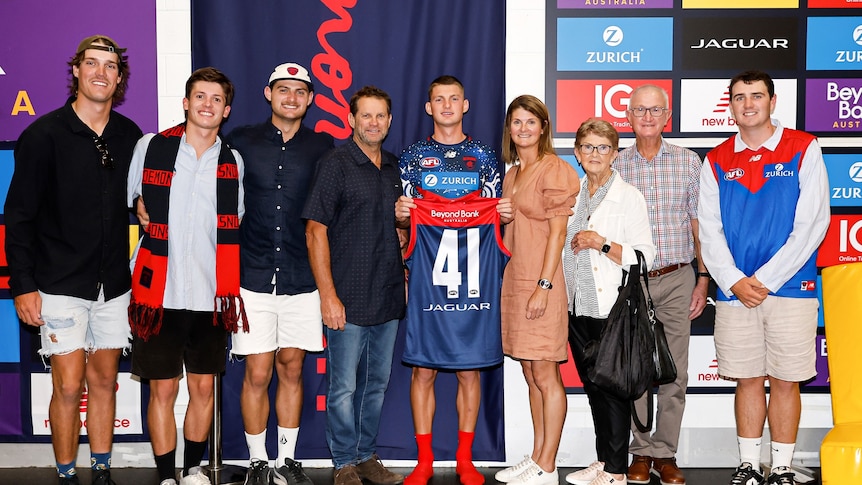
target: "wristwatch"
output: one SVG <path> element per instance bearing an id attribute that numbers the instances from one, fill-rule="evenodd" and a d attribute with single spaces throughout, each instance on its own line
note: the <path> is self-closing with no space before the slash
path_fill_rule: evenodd
<path id="1" fill-rule="evenodd" d="M 547 279 L 541 279 L 539 280 L 538 281 L 538 286 L 543 289 L 548 290 L 549 290 L 553 288 L 552 282 Z"/>
<path id="2" fill-rule="evenodd" d="M 601 252 L 604 254 L 608 254 L 611 249 L 611 245 L 609 243 L 607 238 L 606 237 L 601 248 Z"/>

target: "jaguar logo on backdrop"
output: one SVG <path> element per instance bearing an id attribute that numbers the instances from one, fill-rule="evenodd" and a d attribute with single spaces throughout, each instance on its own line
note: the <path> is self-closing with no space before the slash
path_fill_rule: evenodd
<path id="1" fill-rule="evenodd" d="M 799 21 L 794 12 L 793 17 L 777 19 L 770 17 L 768 21 L 764 18 L 750 17 L 706 17 L 686 18 L 682 19 L 682 65 L 683 69 L 704 70 L 726 69 L 736 72 L 740 66 L 755 66 L 759 69 L 767 71 L 796 69 L 800 46 L 798 41 Z"/>

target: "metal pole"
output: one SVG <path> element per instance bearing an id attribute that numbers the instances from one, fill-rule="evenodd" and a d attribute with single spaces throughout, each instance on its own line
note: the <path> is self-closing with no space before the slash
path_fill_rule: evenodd
<path id="1" fill-rule="evenodd" d="M 222 409 L 221 396 L 221 374 L 215 374 L 213 385 L 213 418 L 212 422 L 209 442 L 210 452 L 210 458 L 209 465 L 203 467 L 208 473 L 210 479 L 213 484 L 224 485 L 242 484 L 245 480 L 246 468 L 234 465 L 226 465 L 222 463 L 222 454 L 221 445 L 222 441 L 221 432 L 221 413 Z"/>

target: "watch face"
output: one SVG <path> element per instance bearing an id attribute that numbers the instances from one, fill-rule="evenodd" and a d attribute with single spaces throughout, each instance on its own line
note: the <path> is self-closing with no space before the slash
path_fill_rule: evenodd
<path id="1" fill-rule="evenodd" d="M 606 244 L 602 246 L 601 250 L 603 253 L 607 253 L 611 250 L 611 246 L 608 244 Z"/>

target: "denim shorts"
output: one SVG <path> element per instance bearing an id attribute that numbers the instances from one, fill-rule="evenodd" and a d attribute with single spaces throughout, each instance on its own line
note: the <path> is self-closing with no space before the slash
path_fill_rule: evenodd
<path id="1" fill-rule="evenodd" d="M 97 301 L 92 301 L 70 296 L 49 294 L 39 291 L 42 301 L 41 315 L 45 324 L 40 327 L 41 347 L 39 354 L 44 357 L 67 354 L 80 349 L 88 352 L 101 349 L 130 349 L 131 335 L 128 317 L 128 309 L 130 298 L 130 291 L 108 301 L 104 301 L 104 293 L 100 292 Z"/>

